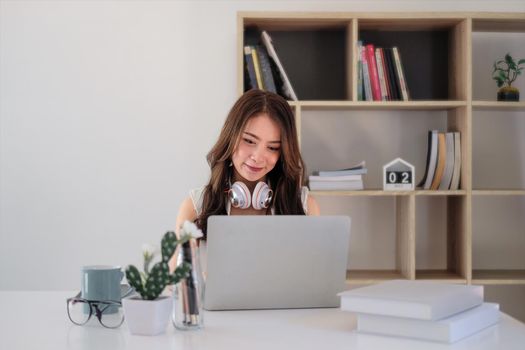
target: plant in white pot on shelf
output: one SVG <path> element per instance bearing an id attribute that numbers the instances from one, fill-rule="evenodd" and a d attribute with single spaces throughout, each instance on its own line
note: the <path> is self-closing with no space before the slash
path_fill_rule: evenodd
<path id="1" fill-rule="evenodd" d="M 164 332 L 169 322 L 172 310 L 172 300 L 171 296 L 161 295 L 164 289 L 167 285 L 176 284 L 182 279 L 188 276 L 191 269 L 191 264 L 181 264 L 170 275 L 168 263 L 178 245 L 185 243 L 193 237 L 190 233 L 184 233 L 178 241 L 174 232 L 169 231 L 162 237 L 161 246 L 162 260 L 154 265 L 150 271 L 149 267 L 155 255 L 154 248 L 150 246 L 143 247 L 144 267 L 144 271 L 140 272 L 135 266 L 129 265 L 126 269 L 126 277 L 129 283 L 139 295 L 126 298 L 122 300 L 125 317 L 131 334 L 152 335 L 156 335 Z"/>

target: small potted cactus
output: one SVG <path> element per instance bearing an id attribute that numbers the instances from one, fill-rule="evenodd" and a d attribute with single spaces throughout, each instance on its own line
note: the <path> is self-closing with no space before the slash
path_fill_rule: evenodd
<path id="1" fill-rule="evenodd" d="M 513 58 L 508 52 L 503 59 L 496 61 L 493 66 L 492 78 L 496 81 L 499 89 L 497 95 L 497 101 L 519 101 L 519 90 L 514 86 L 512 84 L 521 73 L 525 66 L 521 66 L 525 63 L 525 59 L 520 59 L 517 63 Z"/>
<path id="2" fill-rule="evenodd" d="M 183 263 L 176 268 L 172 274 L 169 270 L 168 262 L 174 253 L 177 246 L 186 242 L 193 237 L 188 234 L 184 235 L 178 241 L 174 232 L 169 231 L 162 237 L 161 246 L 162 260 L 154 265 L 150 271 L 149 266 L 153 259 L 155 253 L 150 249 L 143 250 L 144 264 L 144 271 L 140 272 L 135 266 L 129 265 L 125 271 L 128 282 L 139 295 L 126 298 L 122 300 L 125 317 L 131 334 L 150 335 L 156 335 L 164 332 L 169 321 L 172 310 L 172 298 L 169 296 L 160 296 L 167 285 L 175 284 L 187 276 L 191 270 L 191 265 Z"/>

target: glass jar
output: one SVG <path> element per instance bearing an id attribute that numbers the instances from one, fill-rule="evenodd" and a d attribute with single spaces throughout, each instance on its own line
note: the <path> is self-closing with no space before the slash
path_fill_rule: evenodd
<path id="1" fill-rule="evenodd" d="M 201 270 L 199 248 L 196 241 L 193 239 L 182 245 L 177 258 L 177 267 L 184 262 L 191 264 L 191 271 L 188 277 L 179 281 L 175 286 L 173 290 L 173 307 L 172 322 L 176 329 L 183 330 L 192 330 L 202 328 L 204 319 L 203 310 L 204 284 L 204 279 Z"/>

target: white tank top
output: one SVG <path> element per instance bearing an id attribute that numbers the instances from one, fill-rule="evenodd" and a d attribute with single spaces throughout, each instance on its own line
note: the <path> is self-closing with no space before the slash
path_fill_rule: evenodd
<path id="1" fill-rule="evenodd" d="M 202 187 L 190 190 L 190 197 L 197 215 L 197 216 L 201 214 L 202 210 L 203 198 L 204 186 Z M 306 186 L 303 186 L 301 192 L 301 200 L 303 208 L 306 214 L 308 214 L 308 209 L 307 202 L 309 190 Z M 228 201 L 226 201 L 226 208 L 229 216 L 231 208 L 231 203 Z M 272 207 L 272 215 L 274 214 L 274 210 Z"/>

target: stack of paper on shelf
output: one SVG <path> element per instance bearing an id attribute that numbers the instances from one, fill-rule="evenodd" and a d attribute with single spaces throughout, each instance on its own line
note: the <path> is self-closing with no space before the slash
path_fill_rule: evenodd
<path id="1" fill-rule="evenodd" d="M 423 281 L 395 280 L 347 291 L 339 294 L 341 298 L 341 310 L 357 313 L 358 332 L 413 338 L 450 343 L 460 340 L 498 322 L 499 318 L 499 304 L 483 303 L 483 286 L 461 285 Z"/>
<path id="2" fill-rule="evenodd" d="M 350 168 L 331 171 L 319 171 L 314 173 L 314 175 L 309 176 L 309 184 L 310 190 L 326 191 L 359 190 L 363 190 L 363 180 L 362 176 L 367 173 L 364 160 L 362 162 Z"/>

